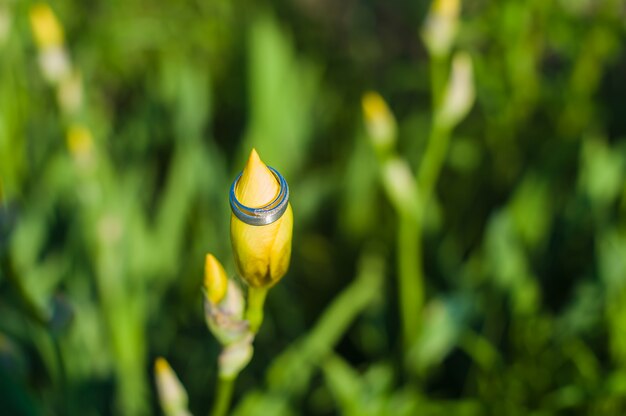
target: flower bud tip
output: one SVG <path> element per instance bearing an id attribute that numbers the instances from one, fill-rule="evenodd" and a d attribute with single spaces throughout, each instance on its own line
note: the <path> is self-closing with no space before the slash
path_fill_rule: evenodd
<path id="1" fill-rule="evenodd" d="M 370 91 L 364 94 L 361 102 L 366 126 L 369 136 L 377 151 L 385 152 L 392 148 L 395 142 L 396 130 L 396 122 L 392 113 L 387 104 L 380 94 Z"/>
<path id="2" fill-rule="evenodd" d="M 38 48 L 45 49 L 52 46 L 59 46 L 63 44 L 64 38 L 63 29 L 52 9 L 45 3 L 36 3 L 29 9 L 29 14 L 31 26 Z"/>
<path id="3" fill-rule="evenodd" d="M 171 369 L 167 361 L 162 357 L 158 357 L 155 361 L 155 372 L 158 374 L 163 374 L 163 373 L 171 371 Z"/>
<path id="4" fill-rule="evenodd" d="M 215 304 L 219 303 L 224 297 L 226 293 L 228 285 L 228 281 L 225 270 L 221 264 L 210 252 L 205 258 L 204 284 L 209 300 Z"/>
<path id="5" fill-rule="evenodd" d="M 240 203 L 253 208 L 260 207 L 270 202 L 275 198 L 279 191 L 279 185 L 275 177 L 260 158 L 255 149 L 252 149 L 236 190 L 236 196 Z"/>

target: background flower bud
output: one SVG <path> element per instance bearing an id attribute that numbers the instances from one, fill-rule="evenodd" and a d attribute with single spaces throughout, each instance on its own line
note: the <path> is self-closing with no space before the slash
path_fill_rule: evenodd
<path id="1" fill-rule="evenodd" d="M 475 100 L 475 93 L 473 77 L 473 70 L 472 61 L 470 55 L 464 52 L 459 52 L 454 55 L 450 76 L 441 107 L 437 116 L 440 123 L 449 128 L 456 126 L 469 112 Z"/>
<path id="2" fill-rule="evenodd" d="M 247 334 L 249 326 L 247 321 L 243 319 L 245 304 L 243 295 L 238 285 L 231 280 L 227 280 L 228 287 L 225 293 L 225 297 L 218 303 L 214 303 L 206 295 L 205 300 L 205 320 L 210 330 L 222 345 L 227 345 L 237 341 Z"/>
<path id="3" fill-rule="evenodd" d="M 434 0 L 427 16 L 423 31 L 423 38 L 427 48 L 432 55 L 439 56 L 443 56 L 449 53 L 455 38 L 457 31 L 460 9 L 460 0 Z"/>
<path id="4" fill-rule="evenodd" d="M 205 290 L 210 301 L 215 304 L 219 303 L 224 297 L 226 293 L 228 285 L 228 281 L 226 273 L 220 262 L 211 254 L 207 254 L 205 258 L 204 281 Z"/>
<path id="5" fill-rule="evenodd" d="M 250 361 L 253 354 L 253 349 L 252 345 L 253 337 L 250 333 L 246 337 L 225 347 L 220 355 L 218 360 L 219 366 L 220 377 L 227 379 L 234 379 Z"/>
<path id="6" fill-rule="evenodd" d="M 397 126 L 396 121 L 386 102 L 378 93 L 369 91 L 362 98 L 362 105 L 366 128 L 369 136 L 374 146 L 377 151 L 384 154 L 390 150 L 395 146 Z"/>
<path id="7" fill-rule="evenodd" d="M 290 262 L 293 216 L 290 204 L 281 218 L 271 224 L 263 226 L 256 226 L 247 224 L 238 219 L 233 213 L 231 217 L 231 237 L 234 253 L 235 261 L 240 274 L 249 285 L 255 287 L 268 287 L 273 285 L 281 279 L 287 271 Z M 272 201 L 279 192 L 279 185 L 275 177 L 259 157 L 257 153 L 253 148 L 235 192 L 236 196 L 240 203 L 253 208 L 262 206 Z"/>
<path id="8" fill-rule="evenodd" d="M 57 18 L 51 8 L 46 3 L 37 3 L 31 7 L 29 12 L 30 22 L 37 46 L 41 49 L 45 49 L 50 47 L 61 46 L 64 42 L 64 36 L 63 29 Z"/>
<path id="9" fill-rule="evenodd" d="M 191 414 L 187 411 L 188 398 L 187 392 L 167 361 L 164 358 L 160 357 L 155 360 L 155 381 L 161 406 L 165 415 L 170 416 L 186 416 Z"/>

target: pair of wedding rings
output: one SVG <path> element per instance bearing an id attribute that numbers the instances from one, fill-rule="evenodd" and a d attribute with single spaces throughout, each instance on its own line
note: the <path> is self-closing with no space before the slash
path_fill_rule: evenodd
<path id="1" fill-rule="evenodd" d="M 287 182 L 281 174 L 274 168 L 267 166 L 276 179 L 279 185 L 279 191 L 277 196 L 270 202 L 264 206 L 255 208 L 249 207 L 239 202 L 236 195 L 236 189 L 242 174 L 241 172 L 234 181 L 230 190 L 230 204 L 233 214 L 244 223 L 255 226 L 262 226 L 271 224 L 281 218 L 287 208 L 289 200 L 289 190 Z"/>

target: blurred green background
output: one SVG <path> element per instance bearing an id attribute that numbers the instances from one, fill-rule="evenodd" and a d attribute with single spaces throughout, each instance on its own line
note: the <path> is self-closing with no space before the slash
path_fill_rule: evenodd
<path id="1" fill-rule="evenodd" d="M 619 415 L 626 413 L 626 29 L 626 2 L 619 0 L 466 0 L 457 17 L 455 1 L 430 2 L 301 0 L 269 2 L 218 0 L 154 2 L 138 0 L 85 2 L 61 0 L 45 5 L 20 0 L 0 0 L 0 412 L 9 415 L 57 415 L 160 414 L 151 366 L 158 355 L 167 358 L 188 391 L 190 412 L 205 415 L 211 407 L 219 346 L 205 326 L 201 291 L 204 254 L 212 251 L 235 277 L 229 238 L 228 188 L 252 147 L 289 180 L 295 219 L 290 273 L 269 293 L 265 323 L 255 342 L 255 357 L 237 381 L 233 415 L 537 415 L 570 414 Z M 393 116 L 379 105 L 365 124 L 361 99 L 370 89 L 382 94 Z"/>

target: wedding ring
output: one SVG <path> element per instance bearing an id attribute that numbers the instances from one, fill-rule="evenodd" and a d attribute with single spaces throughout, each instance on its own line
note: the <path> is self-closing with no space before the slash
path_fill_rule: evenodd
<path id="1" fill-rule="evenodd" d="M 279 185 L 279 191 L 277 196 L 270 202 L 264 206 L 255 208 L 249 207 L 239 202 L 236 195 L 236 189 L 243 172 L 240 173 L 234 181 L 230 190 L 230 204 L 233 214 L 244 223 L 255 226 L 262 226 L 270 224 L 281 218 L 287 208 L 289 200 L 289 190 L 287 182 L 281 174 L 272 167 L 267 166 L 276 179 Z"/>

